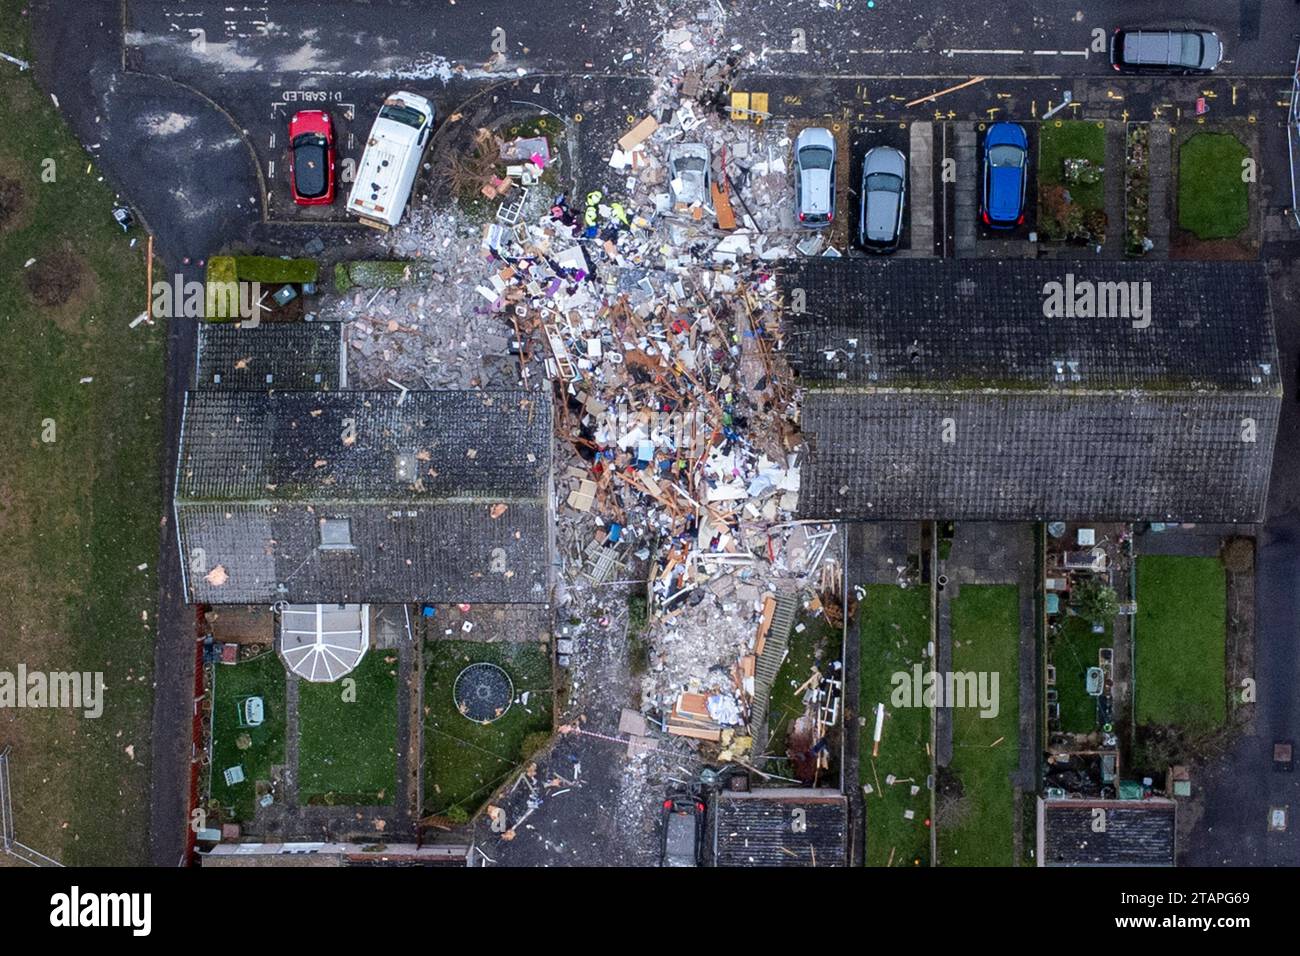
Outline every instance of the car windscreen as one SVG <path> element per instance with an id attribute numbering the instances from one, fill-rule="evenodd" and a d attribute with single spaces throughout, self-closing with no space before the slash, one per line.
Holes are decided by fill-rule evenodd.
<path id="1" fill-rule="evenodd" d="M 832 165 L 832 151 L 823 147 L 806 147 L 799 154 L 800 165 L 806 170 L 830 170 Z"/>
<path id="2" fill-rule="evenodd" d="M 994 167 L 1017 167 L 1022 165 L 1024 153 L 1019 147 L 1011 145 L 999 145 L 991 148 L 988 155 L 990 165 Z"/>
<path id="3" fill-rule="evenodd" d="M 901 192 L 903 184 L 901 178 L 895 175 L 887 173 L 874 173 L 869 175 L 866 180 L 866 192 L 873 192 L 881 191 L 888 192 Z"/>
<path id="4" fill-rule="evenodd" d="M 1203 40 L 1198 34 L 1182 34 L 1181 41 L 1181 53 L 1179 61 L 1181 65 L 1188 67 L 1195 67 L 1200 65 L 1203 53 Z"/>
<path id="5" fill-rule="evenodd" d="M 386 105 L 381 108 L 379 116 L 383 118 L 419 129 L 423 126 L 425 118 L 423 113 L 412 107 L 401 105 Z"/>
<path id="6" fill-rule="evenodd" d="M 327 185 L 327 171 L 326 140 L 318 134 L 303 134 L 293 140 L 294 178 L 299 194 L 309 197 L 319 196 L 325 193 Z"/>
<path id="7" fill-rule="evenodd" d="M 687 157 L 676 160 L 674 165 L 677 173 L 703 173 L 706 167 L 706 163 L 703 159 L 696 157 Z"/>

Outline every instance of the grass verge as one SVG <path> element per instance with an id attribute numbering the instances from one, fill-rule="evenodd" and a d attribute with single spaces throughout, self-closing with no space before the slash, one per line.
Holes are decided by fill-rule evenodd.
<path id="1" fill-rule="evenodd" d="M 322 684 L 302 682 L 299 689 L 299 796 L 302 803 L 334 805 L 385 805 L 392 804 L 397 773 L 397 657 L 391 652 L 372 649 L 349 676 L 337 682 Z"/>
<path id="2" fill-rule="evenodd" d="M 1045 186 L 1059 185 L 1068 188 L 1074 201 L 1085 209 L 1104 209 L 1104 177 L 1095 183 L 1070 182 L 1066 179 L 1063 163 L 1065 159 L 1086 159 L 1098 166 L 1103 165 L 1105 160 L 1106 130 L 1095 121 L 1061 121 L 1059 126 L 1051 121 L 1040 126 L 1038 177 L 1040 190 Z"/>
<path id="3" fill-rule="evenodd" d="M 0 63 L 0 311 L 5 343 L 0 355 L 5 414 L 0 417 L 0 518 L 0 670 L 72 670 L 104 674 L 103 715 L 87 720 L 81 710 L 0 710 L 0 744 L 11 744 L 17 839 L 70 865 L 140 865 L 148 862 L 148 843 L 153 650 L 158 591 L 156 571 L 162 498 L 160 475 L 164 324 L 127 326 L 147 305 L 145 246 L 139 228 L 127 236 L 111 220 L 114 195 L 30 73 Z M 28 17 L 18 16 L 18 4 L 5 4 L 0 24 L 0 50 L 29 59 Z"/>
<path id="4" fill-rule="evenodd" d="M 1222 726 L 1226 719 L 1225 660 L 1226 578 L 1219 558 L 1147 555 L 1137 558 L 1137 597 L 1135 686 L 1137 723 L 1175 726 L 1192 733 L 1210 732 Z"/>
<path id="5" fill-rule="evenodd" d="M 235 821 L 252 821 L 261 782 L 270 783 L 272 766 L 283 764 L 285 759 L 285 669 L 276 652 L 267 652 L 253 660 L 231 666 L 223 665 L 215 667 L 212 755 L 211 799 L 230 812 Z M 237 705 L 248 696 L 260 696 L 264 703 L 264 724 L 255 728 L 240 727 Z M 244 769 L 245 781 L 229 786 L 224 781 L 223 770 L 239 765 Z"/>
<path id="6" fill-rule="evenodd" d="M 1178 225 L 1202 240 L 1231 238 L 1242 232 L 1249 223 L 1248 186 L 1243 180 L 1243 162 L 1249 155 L 1249 151 L 1235 136 L 1225 133 L 1199 133 L 1183 143 L 1179 151 L 1178 198 Z"/>
<path id="7" fill-rule="evenodd" d="M 859 610 L 861 649 L 860 668 L 861 708 L 867 722 L 860 730 L 859 783 L 872 785 L 874 792 L 863 798 L 866 822 L 866 866 L 928 866 L 930 861 L 930 830 L 924 823 L 930 816 L 930 793 L 925 783 L 931 771 L 931 708 L 893 705 L 894 673 L 910 673 L 917 663 L 927 670 L 933 665 L 925 653 L 930 639 L 930 595 L 928 589 L 869 584 Z M 872 756 L 876 707 L 885 704 L 885 719 L 878 758 Z M 898 782 L 892 785 L 885 782 L 891 774 Z M 913 810 L 913 819 L 905 819 L 906 810 Z M 914 796 L 911 792 L 913 786 L 921 788 Z"/>
<path id="8" fill-rule="evenodd" d="M 998 677 L 997 716 L 983 717 L 978 707 L 953 708 L 953 753 L 940 798 L 941 808 L 937 814 L 939 859 L 942 865 L 973 866 L 1015 866 L 1014 828 L 1019 825 L 1014 812 L 1014 790 L 1011 778 L 1019 767 L 1018 709 L 1019 683 L 1019 606 L 1016 586 L 979 586 L 965 585 L 951 604 L 952 671 L 982 673 Z"/>
<path id="9" fill-rule="evenodd" d="M 537 642 L 492 643 L 461 641 L 435 641 L 425 645 L 425 756 L 425 808 L 428 813 L 445 813 L 454 806 L 471 815 L 502 780 L 540 747 L 552 729 L 552 689 L 548 646 Z M 456 677 L 469 663 L 490 662 L 508 672 L 514 684 L 516 701 L 502 717 L 488 725 L 477 724 L 459 713 L 451 693 Z M 530 692 L 527 705 L 518 702 L 524 691 Z"/>
<path id="10" fill-rule="evenodd" d="M 1107 621 L 1103 633 L 1093 633 L 1091 624 L 1080 616 L 1066 616 L 1060 626 L 1060 631 L 1051 638 L 1051 660 L 1056 670 L 1056 688 L 1060 714 L 1060 729 L 1068 733 L 1089 733 L 1097 729 L 1097 698 L 1087 694 L 1086 677 L 1088 668 L 1098 666 L 1098 653 L 1101 648 L 1112 646 L 1113 640 L 1113 624 Z"/>

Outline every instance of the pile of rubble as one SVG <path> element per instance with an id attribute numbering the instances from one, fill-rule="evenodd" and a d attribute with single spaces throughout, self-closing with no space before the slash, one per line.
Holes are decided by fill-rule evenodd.
<path id="1" fill-rule="evenodd" d="M 684 700 L 713 727 L 693 736 L 713 740 L 748 721 L 754 691 L 753 670 L 766 596 L 807 588 L 829 556 L 833 529 L 796 522 L 802 446 L 797 426 L 798 391 L 783 357 L 779 295 L 771 260 L 790 254 L 789 237 L 769 236 L 747 210 L 759 207 L 779 227 L 772 210 L 783 206 L 761 193 L 762 177 L 750 176 L 744 189 L 731 180 L 725 160 L 759 137 L 755 128 L 700 114 L 688 99 L 673 111 L 641 118 L 610 150 L 610 164 L 625 174 L 621 195 L 560 196 L 541 217 L 493 222 L 483 232 L 493 269 L 478 291 L 497 295 L 490 309 L 508 319 L 521 347 L 524 374 L 537 363 L 562 398 L 557 427 L 570 452 L 558 462 L 559 520 L 582 542 L 570 586 L 594 586 L 618 580 L 646 580 L 651 603 L 650 658 L 642 689 L 643 709 L 663 715 L 681 711 Z M 709 177 L 674 162 L 702 153 L 712 160 Z M 788 189 L 783 164 L 765 161 L 783 188 Z"/>
<path id="2" fill-rule="evenodd" d="M 348 379 L 352 388 L 387 387 L 395 382 L 410 388 L 518 387 L 521 368 L 508 326 L 475 289 L 482 272 L 481 229 L 450 208 L 417 207 L 388 237 L 389 252 L 396 260 L 406 260 L 406 276 L 382 281 L 397 283 L 393 286 L 359 287 L 328 298 L 321 309 L 322 320 L 346 322 Z"/>
<path id="3" fill-rule="evenodd" d="M 349 377 L 355 386 L 459 387 L 548 386 L 559 396 L 558 520 L 562 539 L 576 543 L 561 594 L 627 580 L 646 582 L 651 621 L 644 634 L 649 659 L 641 690 L 643 709 L 663 716 L 686 709 L 714 725 L 701 739 L 734 740 L 752 716 L 755 665 L 772 596 L 812 590 L 835 555 L 833 528 L 795 521 L 800 479 L 799 393 L 783 355 L 777 261 L 796 253 L 789 166 L 790 138 L 761 111 L 720 109 L 742 52 L 719 49 L 720 23 L 703 17 L 668 24 L 650 72 L 656 83 L 645 114 L 607 148 L 617 188 L 564 195 L 541 179 L 556 145 L 540 135 L 494 144 L 478 190 L 494 210 L 486 223 L 474 223 L 455 206 L 418 209 L 389 236 L 390 252 L 418 272 L 417 281 L 347 293 L 322 318 L 348 320 Z"/>

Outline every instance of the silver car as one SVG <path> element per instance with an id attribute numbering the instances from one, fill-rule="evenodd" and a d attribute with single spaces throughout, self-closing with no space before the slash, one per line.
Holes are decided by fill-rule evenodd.
<path id="1" fill-rule="evenodd" d="M 710 155 L 706 145 L 695 143 L 675 145 L 669 152 L 668 160 L 670 181 L 669 185 L 674 206 L 694 206 L 697 202 L 705 209 L 711 211 L 711 180 Z"/>
<path id="2" fill-rule="evenodd" d="M 907 159 L 898 149 L 880 145 L 868 151 L 864 159 L 860 194 L 861 202 L 858 235 L 860 245 L 869 251 L 887 253 L 897 248 L 901 236 L 905 198 L 907 170 Z"/>
<path id="3" fill-rule="evenodd" d="M 797 218 L 800 226 L 807 228 L 824 228 L 833 222 L 835 202 L 835 171 L 836 149 L 834 138 L 829 130 L 824 128 L 806 128 L 798 135 L 795 145 L 795 178 Z"/>
<path id="4" fill-rule="evenodd" d="M 1110 58 L 1114 70 L 1122 72 L 1145 73 L 1206 74 L 1214 71 L 1223 59 L 1223 46 L 1217 34 L 1208 30 L 1132 30 L 1120 28 L 1114 32 L 1110 45 Z"/>

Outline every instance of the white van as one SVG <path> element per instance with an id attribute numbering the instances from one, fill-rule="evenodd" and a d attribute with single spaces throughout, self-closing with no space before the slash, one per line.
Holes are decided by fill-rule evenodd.
<path id="1" fill-rule="evenodd" d="M 399 222 L 407 205 L 435 117 L 433 105 L 426 98 L 400 90 L 386 99 L 371 129 L 349 195 L 347 209 L 367 225 L 386 231 Z"/>

